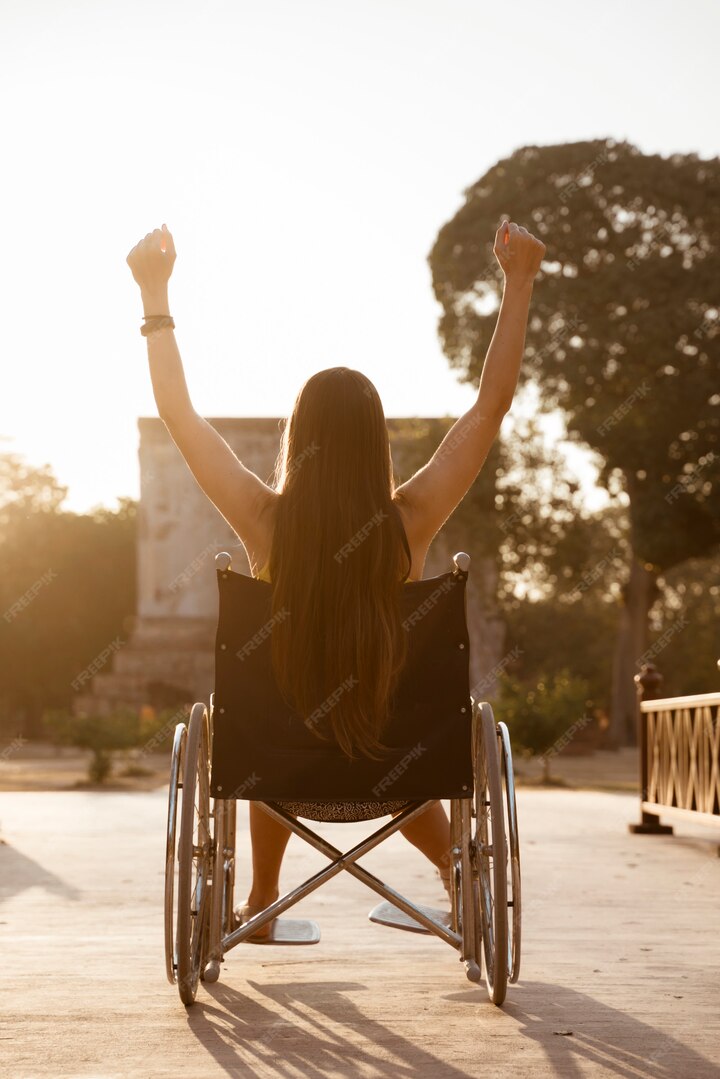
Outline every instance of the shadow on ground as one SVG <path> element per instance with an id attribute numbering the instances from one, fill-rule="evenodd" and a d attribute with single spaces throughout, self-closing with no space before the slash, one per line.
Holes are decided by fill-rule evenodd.
<path id="1" fill-rule="evenodd" d="M 0 903 L 33 887 L 39 887 L 55 895 L 72 900 L 78 900 L 82 893 L 72 885 L 67 883 L 32 859 L 28 857 L 5 841 L 0 839 Z"/>
<path id="2" fill-rule="evenodd" d="M 698 1079 L 718 1079 L 718 1066 L 667 1034 L 581 992 L 538 981 L 515 985 L 501 1010 L 486 1002 L 478 1003 L 478 988 L 443 995 L 441 999 L 465 1008 L 468 1034 L 476 1051 L 476 1062 L 471 1072 L 450 1062 L 447 1043 L 442 1048 L 442 1056 L 405 1038 L 393 1025 L 391 1005 L 386 1022 L 376 1021 L 360 1011 L 348 995 L 365 987 L 370 995 L 375 989 L 350 980 L 264 986 L 249 981 L 254 994 L 267 998 L 266 1004 L 222 983 L 203 986 L 214 1001 L 200 1000 L 187 1011 L 188 1028 L 228 1076 L 266 1075 L 345 1076 L 386 1076 L 391 1079 L 404 1074 L 435 1079 L 482 1075 L 486 1077 L 531 1074 L 534 1068 L 571 1079 L 596 1074 L 644 1079 L 675 1079 L 686 1075 Z M 529 1042 L 525 1061 L 514 1051 L 514 1062 L 493 1057 L 493 1041 L 500 1051 L 510 1034 L 517 1050 L 518 1033 Z M 457 1057 L 467 1058 L 468 1043 L 464 1038 Z M 483 1019 L 493 1020 L 483 1033 Z"/>

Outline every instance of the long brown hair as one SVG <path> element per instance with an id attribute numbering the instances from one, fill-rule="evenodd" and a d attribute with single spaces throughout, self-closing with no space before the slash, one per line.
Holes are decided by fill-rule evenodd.
<path id="1" fill-rule="evenodd" d="M 285 426 L 275 470 L 276 512 L 269 564 L 272 587 L 272 662 L 277 684 L 285 700 L 320 740 L 334 739 L 345 755 L 354 759 L 356 750 L 373 760 L 387 748 L 381 740 L 408 645 L 400 607 L 400 587 L 410 574 L 411 561 L 399 511 L 393 501 L 394 479 L 388 432 L 381 401 L 374 385 L 359 371 L 341 366 L 318 371 L 302 385 Z"/>

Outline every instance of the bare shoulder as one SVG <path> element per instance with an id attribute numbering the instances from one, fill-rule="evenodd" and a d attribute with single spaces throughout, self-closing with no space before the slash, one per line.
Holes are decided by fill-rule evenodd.
<path id="1" fill-rule="evenodd" d="M 499 432 L 506 409 L 499 407 L 486 407 L 478 402 L 454 423 L 428 462 L 395 491 L 395 500 L 405 507 L 408 524 L 408 538 L 412 534 L 419 543 L 429 545 L 467 493 L 485 462 L 489 451 Z"/>

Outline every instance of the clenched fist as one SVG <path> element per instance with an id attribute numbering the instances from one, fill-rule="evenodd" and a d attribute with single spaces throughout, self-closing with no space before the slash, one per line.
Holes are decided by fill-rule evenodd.
<path id="1" fill-rule="evenodd" d="M 505 221 L 497 231 L 493 250 L 507 281 L 522 284 L 532 282 L 538 271 L 546 250 L 545 244 L 530 233 L 525 228 L 514 223 Z"/>
<path id="2" fill-rule="evenodd" d="M 176 257 L 173 237 L 164 223 L 161 229 L 156 229 L 147 235 L 133 247 L 126 259 L 134 278 L 144 295 L 153 296 L 161 295 L 166 291 Z"/>

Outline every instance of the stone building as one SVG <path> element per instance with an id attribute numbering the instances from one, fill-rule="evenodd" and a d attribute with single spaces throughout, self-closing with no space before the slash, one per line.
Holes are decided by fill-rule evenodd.
<path id="1" fill-rule="evenodd" d="M 215 553 L 229 551 L 234 571 L 250 573 L 245 547 L 198 485 L 160 418 L 139 418 L 140 497 L 138 511 L 138 585 L 135 614 L 125 641 L 74 702 L 74 711 L 105 714 L 121 704 L 170 707 L 199 700 L 208 702 L 214 679 L 214 644 L 217 614 L 217 585 L 214 562 Z M 474 554 L 471 536 L 462 546 L 472 558 L 468 588 L 468 621 L 471 643 L 470 668 L 473 697 L 491 699 L 496 687 L 493 672 L 502 654 L 504 628 L 495 604 L 496 584 L 494 562 Z M 245 465 L 271 484 L 280 442 L 282 420 L 277 418 L 232 418 L 209 419 Z M 424 570 L 425 579 L 451 569 L 452 552 L 442 530 L 430 546 Z M 407 419 L 387 419 L 396 474 L 401 474 Z"/>

